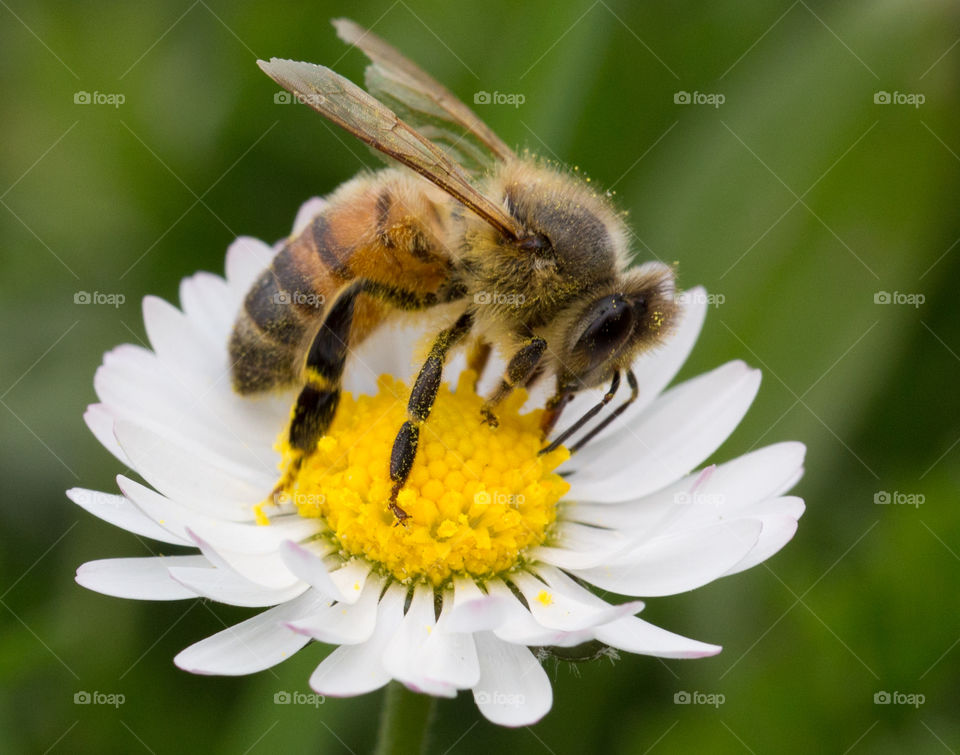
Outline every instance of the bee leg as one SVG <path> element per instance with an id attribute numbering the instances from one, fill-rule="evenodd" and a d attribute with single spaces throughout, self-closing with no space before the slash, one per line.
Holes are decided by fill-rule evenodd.
<path id="1" fill-rule="evenodd" d="M 630 397 L 625 401 L 614 411 L 581 439 L 570 449 L 570 453 L 574 454 L 619 416 L 637 399 L 639 390 L 637 380 L 632 370 L 628 370 L 627 375 L 627 381 L 631 391 Z"/>
<path id="2" fill-rule="evenodd" d="M 540 455 L 550 453 L 558 447 L 567 439 L 597 414 L 612 400 L 620 385 L 620 371 L 614 372 L 609 388 L 600 401 L 583 414 L 579 419 L 558 436 L 547 446 L 539 451 Z M 587 437 L 592 437 L 599 429 Z M 600 429 L 606 424 L 602 423 Z M 609 417 L 606 422 L 610 421 Z"/>
<path id="3" fill-rule="evenodd" d="M 534 337 L 513 355 L 509 363 L 500 384 L 496 390 L 486 401 L 481 410 L 484 419 L 491 427 L 497 427 L 499 423 L 493 409 L 514 390 L 517 385 L 523 385 L 536 369 L 546 349 L 547 343 L 543 338 Z"/>
<path id="4" fill-rule="evenodd" d="M 546 438 L 551 434 L 566 404 L 573 396 L 573 391 L 570 387 L 559 387 L 554 395 L 546 402 L 544 414 L 541 419 L 541 432 L 543 437 Z"/>
<path id="5" fill-rule="evenodd" d="M 434 404 L 441 380 L 444 363 L 449 350 L 468 333 L 473 323 L 473 314 L 467 311 L 453 325 L 438 334 L 412 388 L 407 409 L 409 418 L 401 427 L 395 439 L 390 458 L 390 478 L 394 482 L 388 506 L 400 524 L 410 517 L 397 503 L 397 497 L 408 477 L 416 456 L 421 425 L 426 421 Z"/>
<path id="6" fill-rule="evenodd" d="M 478 339 L 471 347 L 467 356 L 467 369 L 473 371 L 476 375 L 474 383 L 474 391 L 483 373 L 489 358 L 492 348 L 490 343 L 482 339 Z"/>
<path id="7" fill-rule="evenodd" d="M 341 380 L 348 349 L 349 336 L 357 296 L 366 291 L 366 280 L 360 279 L 349 284 L 332 303 L 307 353 L 305 368 L 305 382 L 294 407 L 288 433 L 288 441 L 295 454 L 293 461 L 285 471 L 272 496 L 274 500 L 294 478 L 304 458 L 310 455 L 331 424 L 339 402 Z"/>

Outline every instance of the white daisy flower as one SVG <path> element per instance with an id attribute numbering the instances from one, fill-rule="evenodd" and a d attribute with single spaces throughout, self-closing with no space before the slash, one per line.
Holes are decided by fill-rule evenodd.
<path id="1" fill-rule="evenodd" d="M 563 448 L 541 457 L 535 396 L 514 398 L 501 407 L 497 431 L 480 422 L 479 400 L 462 356 L 452 358 L 400 504 L 412 518 L 401 528 L 383 504 L 390 446 L 400 423 L 424 327 L 383 328 L 350 355 L 338 417 L 281 506 L 258 506 L 274 487 L 294 393 L 242 398 L 231 390 L 227 345 L 233 321 L 252 282 L 269 263 L 275 250 L 253 239 L 239 239 L 228 251 L 226 279 L 200 272 L 180 285 L 182 311 L 152 296 L 144 300 L 145 327 L 153 350 L 126 344 L 108 353 L 94 380 L 99 401 L 84 416 L 100 443 L 148 483 L 117 477 L 121 496 L 74 488 L 68 496 L 91 514 L 154 541 L 199 549 L 195 555 L 108 559 L 83 564 L 76 573 L 79 584 L 107 595 L 148 600 L 205 599 L 268 610 L 183 650 L 174 662 L 194 674 L 242 675 L 280 663 L 313 640 L 337 646 L 310 676 L 310 686 L 322 695 L 349 696 L 372 692 L 394 679 L 415 691 L 448 698 L 470 689 L 483 715 L 496 724 L 520 726 L 537 722 L 552 706 L 552 688 L 540 661 L 548 647 L 577 656 L 584 644 L 671 659 L 716 655 L 721 647 L 683 637 L 636 618 L 647 598 L 684 592 L 761 563 L 791 539 L 804 508 L 802 499 L 783 495 L 800 479 L 805 449 L 799 442 L 779 443 L 695 472 L 738 425 L 759 389 L 760 373 L 738 360 L 667 389 L 695 342 L 705 317 L 707 295 L 699 288 L 680 297 L 679 323 L 667 343 L 632 365 L 640 386 L 639 400 L 573 457 Z M 603 394 L 601 388 L 578 395 L 563 415 L 575 419 Z M 498 365 L 489 365 L 479 393 L 500 376 Z M 301 210 L 298 226 L 318 209 L 313 201 Z M 605 601 L 608 594 L 631 597 L 626 603 Z"/>

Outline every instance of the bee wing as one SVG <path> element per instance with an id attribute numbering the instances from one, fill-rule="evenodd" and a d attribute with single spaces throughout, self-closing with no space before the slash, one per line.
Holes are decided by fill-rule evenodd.
<path id="1" fill-rule="evenodd" d="M 335 19 L 333 23 L 341 40 L 363 51 L 372 62 L 365 71 L 365 83 L 370 93 L 439 147 L 458 164 L 474 173 L 483 172 L 494 160 L 507 160 L 515 158 L 514 152 L 466 105 L 436 80 L 382 39 L 348 19 Z"/>
<path id="2" fill-rule="evenodd" d="M 463 170 L 438 147 L 403 121 L 391 110 L 365 91 L 330 69 L 316 64 L 273 58 L 270 62 L 258 61 L 260 68 L 275 81 L 331 121 L 345 129 L 372 147 L 417 172 L 444 190 L 489 223 L 508 238 L 519 239 L 523 229 L 504 209 L 480 193 L 470 182 Z"/>

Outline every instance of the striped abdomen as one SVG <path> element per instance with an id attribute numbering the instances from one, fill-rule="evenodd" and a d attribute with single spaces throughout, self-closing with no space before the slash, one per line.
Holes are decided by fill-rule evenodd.
<path id="1" fill-rule="evenodd" d="M 301 382 L 304 356 L 323 319 L 324 313 L 345 283 L 360 276 L 418 293 L 435 293 L 449 275 L 449 261 L 442 242 L 444 230 L 436 194 L 420 180 L 389 170 L 349 182 L 332 195 L 325 207 L 298 236 L 291 237 L 252 286 L 237 319 L 229 343 L 233 383 L 236 391 L 246 394 Z M 356 345 L 390 314 L 390 306 L 363 296 L 357 304 L 349 342 Z"/>

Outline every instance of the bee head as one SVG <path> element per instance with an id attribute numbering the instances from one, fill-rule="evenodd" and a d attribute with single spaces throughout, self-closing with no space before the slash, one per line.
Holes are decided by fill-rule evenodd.
<path id="1" fill-rule="evenodd" d="M 638 354 L 661 342 L 676 320 L 677 305 L 674 300 L 674 277 L 672 269 L 662 263 L 654 262 L 629 270 L 607 289 L 588 299 L 569 313 L 562 352 L 559 356 L 560 371 L 565 381 L 579 387 L 598 385 L 607 380 L 614 371 L 628 369 Z"/>

